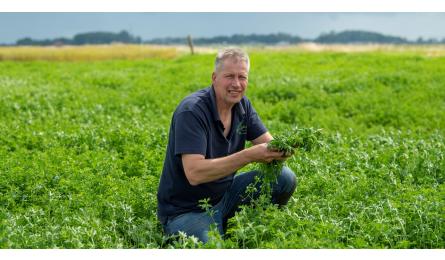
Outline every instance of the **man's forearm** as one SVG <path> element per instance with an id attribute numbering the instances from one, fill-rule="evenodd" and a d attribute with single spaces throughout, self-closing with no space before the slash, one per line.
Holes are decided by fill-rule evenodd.
<path id="1" fill-rule="evenodd" d="M 202 183 L 210 182 L 227 176 L 255 160 L 250 155 L 250 149 L 245 149 L 236 153 L 227 156 L 213 159 L 203 159 L 193 160 L 193 163 L 188 167 L 188 172 L 186 172 L 187 179 L 188 179 L 191 185 L 198 185 Z"/>

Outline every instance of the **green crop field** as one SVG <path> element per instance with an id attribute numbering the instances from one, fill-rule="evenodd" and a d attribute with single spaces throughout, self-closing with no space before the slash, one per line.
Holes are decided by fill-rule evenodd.
<path id="1" fill-rule="evenodd" d="M 309 152 L 299 152 L 286 162 L 296 173 L 298 180 L 297 190 L 286 207 L 281 209 L 271 206 L 263 208 L 245 207 L 229 222 L 229 234 L 223 239 L 216 236 L 205 246 L 193 238 L 182 235 L 175 239 L 165 237 L 156 216 L 156 193 L 164 157 L 170 120 L 175 107 L 183 97 L 210 84 L 214 54 L 180 55 L 133 60 L 0 61 L 0 248 L 339 248 L 445 248 L 445 56 L 411 51 L 378 51 L 357 52 L 282 50 L 257 50 L 250 51 L 252 63 L 247 94 L 271 133 L 280 133 L 294 126 L 322 128 L 321 147 Z"/>

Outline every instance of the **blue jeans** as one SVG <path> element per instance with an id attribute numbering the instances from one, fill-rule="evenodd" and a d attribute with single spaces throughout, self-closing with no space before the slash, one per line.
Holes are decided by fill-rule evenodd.
<path id="1" fill-rule="evenodd" d="M 224 235 L 228 219 L 234 216 L 240 205 L 250 204 L 251 198 L 247 196 L 245 191 L 247 186 L 255 181 L 255 177 L 260 173 L 257 171 L 249 171 L 235 176 L 232 184 L 218 203 L 212 207 L 214 213 L 212 217 L 206 212 L 190 212 L 182 214 L 173 218 L 169 218 L 164 226 L 164 232 L 168 235 L 177 234 L 180 230 L 190 236 L 194 236 L 205 243 L 208 241 L 208 232 L 212 223 L 215 223 L 220 234 Z M 287 167 L 283 167 L 276 183 L 272 185 L 272 203 L 277 204 L 280 206 L 286 205 L 295 190 L 297 182 L 295 175 L 292 170 Z M 255 198 L 259 196 L 259 191 L 252 196 Z M 257 183 L 257 190 L 259 190 L 260 183 Z"/>

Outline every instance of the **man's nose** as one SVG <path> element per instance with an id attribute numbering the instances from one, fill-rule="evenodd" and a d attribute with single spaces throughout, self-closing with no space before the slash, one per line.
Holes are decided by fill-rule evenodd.
<path id="1" fill-rule="evenodd" d="M 232 85 L 235 86 L 239 87 L 240 86 L 240 82 L 238 78 L 237 77 L 233 77 L 235 78 L 232 80 Z"/>

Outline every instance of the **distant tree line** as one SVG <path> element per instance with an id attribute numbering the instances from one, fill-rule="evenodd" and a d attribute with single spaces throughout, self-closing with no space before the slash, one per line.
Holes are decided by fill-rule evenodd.
<path id="1" fill-rule="evenodd" d="M 74 45 L 97 44 L 124 43 L 141 43 L 142 41 L 140 37 L 136 37 L 124 30 L 118 33 L 106 32 L 93 32 L 77 34 L 71 39 L 67 38 L 58 38 L 52 39 L 38 40 L 32 39 L 28 37 L 17 40 L 16 45 L 36 45 L 40 46 L 57 45 Z"/>
<path id="2" fill-rule="evenodd" d="M 274 45 L 281 44 L 294 44 L 304 42 L 312 42 L 326 44 L 354 44 L 369 43 L 392 44 L 430 44 L 445 43 L 445 37 L 441 40 L 433 39 L 424 39 L 420 38 L 415 41 L 410 41 L 405 38 L 385 35 L 378 33 L 358 30 L 356 31 L 346 31 L 325 33 L 314 39 L 304 39 L 298 36 L 294 36 L 284 33 L 261 35 L 256 34 L 244 35 L 237 34 L 230 36 L 219 36 L 208 38 L 199 38 L 193 39 L 194 44 L 198 45 L 219 44 L 270 44 Z M 166 38 L 159 38 L 146 41 L 143 43 L 156 44 L 186 44 L 187 42 L 186 37 L 179 37 L 173 38 L 170 37 Z"/>
<path id="3" fill-rule="evenodd" d="M 194 38 L 193 43 L 197 45 L 222 44 L 294 44 L 306 41 L 300 37 L 296 36 L 292 36 L 289 34 L 281 33 L 276 34 L 272 34 L 262 35 L 255 34 L 245 35 L 237 34 L 230 36 L 219 36 L 208 38 Z M 161 38 L 145 41 L 145 43 L 154 44 L 186 44 L 186 38 L 179 37 L 173 38 L 169 37 L 167 38 Z"/>
<path id="4" fill-rule="evenodd" d="M 285 33 L 269 34 L 265 35 L 253 34 L 247 35 L 237 34 L 230 36 L 224 36 L 193 38 L 194 45 L 225 44 L 265 44 L 269 45 L 290 44 L 294 44 L 304 42 L 312 42 L 326 44 L 356 44 L 369 43 L 392 44 L 432 44 L 445 43 L 445 37 L 441 40 L 435 39 L 426 39 L 420 38 L 414 41 L 410 41 L 404 38 L 400 37 L 384 35 L 379 33 L 358 30 L 356 31 L 348 31 L 324 33 L 314 39 L 304 39 L 298 36 L 294 36 Z M 141 44 L 141 43 L 150 44 L 161 44 L 166 45 L 187 44 L 187 37 L 172 37 L 160 38 L 144 41 L 142 41 L 140 37 L 134 36 L 124 30 L 118 33 L 106 32 L 92 32 L 77 34 L 71 39 L 67 38 L 60 38 L 40 40 L 31 39 L 30 37 L 19 39 L 15 45 L 37 45 L 41 46 L 56 45 L 74 45 L 97 44 L 124 43 Z"/>
<path id="5" fill-rule="evenodd" d="M 405 44 L 410 42 L 404 38 L 391 36 L 387 36 L 382 34 L 372 32 L 362 31 L 344 31 L 339 33 L 331 32 L 327 34 L 322 34 L 314 40 L 318 43 L 342 43 L 340 44 L 347 43 L 380 43 L 401 44 Z"/>
<path id="6" fill-rule="evenodd" d="M 425 39 L 421 38 L 421 37 L 414 41 L 410 41 L 405 38 L 385 35 L 379 33 L 364 31 L 344 31 L 339 33 L 333 32 L 322 34 L 314 40 L 314 42 L 326 44 L 335 43 L 343 44 L 366 43 L 374 43 L 397 44 L 432 44 L 445 43 L 445 37 L 441 41 L 436 39 Z"/>

